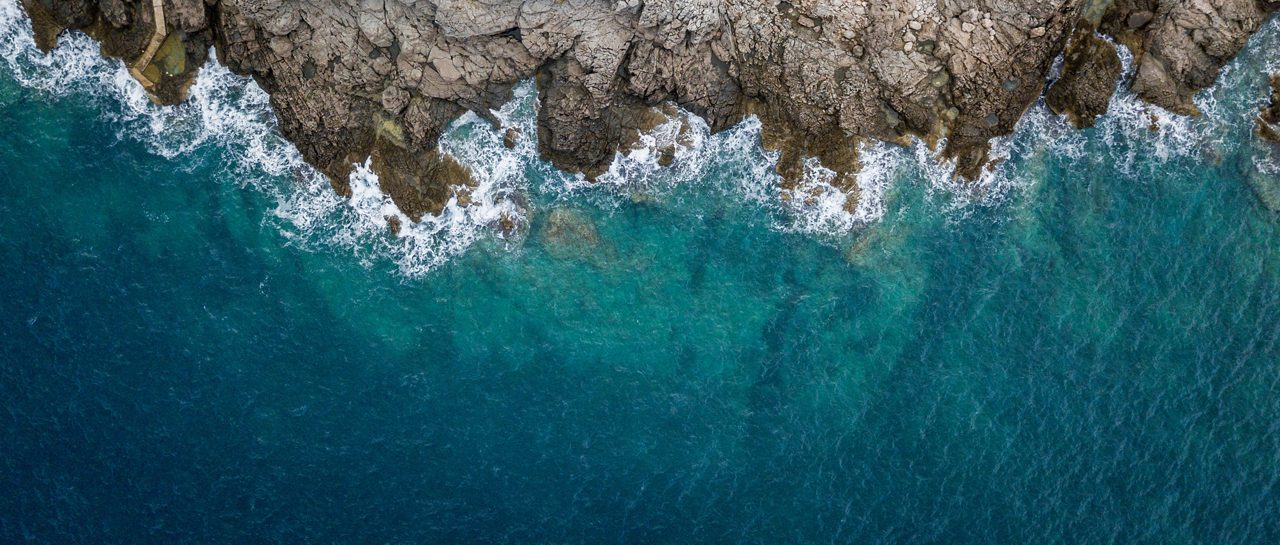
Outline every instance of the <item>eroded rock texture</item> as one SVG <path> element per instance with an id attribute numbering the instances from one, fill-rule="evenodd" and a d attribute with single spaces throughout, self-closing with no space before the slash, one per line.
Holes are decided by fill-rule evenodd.
<path id="1" fill-rule="evenodd" d="M 901 143 L 916 135 L 934 143 L 946 137 L 945 155 L 956 159 L 959 175 L 975 177 L 986 163 L 989 139 L 1008 133 L 1044 90 L 1044 80 L 1057 57 L 1066 50 L 1063 75 L 1050 91 L 1050 104 L 1082 126 L 1104 111 L 1121 69 L 1113 46 L 1095 34 L 1106 34 L 1134 50 L 1138 69 L 1132 87 L 1140 97 L 1177 113 L 1195 113 L 1192 94 L 1208 85 L 1280 3 L 1258 0 L 607 0 L 24 0 L 42 47 L 52 47 L 63 28 L 82 29 L 103 42 L 104 53 L 124 59 L 159 102 L 177 102 L 213 43 L 221 63 L 255 78 L 270 93 L 285 135 L 344 192 L 351 166 L 369 156 L 392 198 L 413 218 L 439 209 L 468 174 L 436 147 L 444 126 L 469 109 L 483 115 L 507 100 L 515 83 L 534 77 L 541 93 L 537 138 L 543 156 L 561 168 L 596 175 L 607 169 L 617 150 L 651 121 L 655 107 L 673 102 L 705 118 L 714 131 L 724 129 L 752 113 L 764 121 L 764 145 L 782 151 L 778 169 L 787 180 L 797 177 L 804 157 L 817 157 L 851 188 L 858 140 L 869 138 Z"/>
<path id="2" fill-rule="evenodd" d="M 1046 94 L 1047 105 L 1056 113 L 1066 116 L 1076 128 L 1092 127 L 1097 117 L 1107 112 L 1113 91 L 1122 73 L 1122 62 L 1115 47 L 1096 33 L 1096 22 L 1085 19 L 1078 24 L 1064 53 L 1062 72 L 1059 77 L 1049 88 Z"/>

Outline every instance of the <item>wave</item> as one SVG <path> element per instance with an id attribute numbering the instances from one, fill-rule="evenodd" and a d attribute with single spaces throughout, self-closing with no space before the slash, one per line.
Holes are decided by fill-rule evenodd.
<path id="1" fill-rule="evenodd" d="M 46 56 L 35 48 L 29 21 L 14 0 L 0 0 L 0 57 L 18 84 L 49 96 L 88 100 L 100 108 L 103 120 L 120 126 L 119 137 L 139 141 L 150 151 L 164 158 L 197 157 L 194 151 L 217 150 L 227 179 L 267 195 L 275 207 L 266 219 L 293 244 L 308 249 L 339 248 L 357 255 L 366 267 L 388 258 L 409 276 L 423 275 L 458 255 L 489 232 L 500 220 L 525 221 L 518 200 L 509 198 L 511 185 L 521 183 L 519 173 L 510 169 L 511 159 L 492 161 L 481 146 L 449 140 L 443 149 L 460 156 L 480 176 L 468 207 L 451 200 L 443 213 L 413 224 L 377 189 L 377 180 L 365 164 L 357 167 L 351 177 L 353 198 L 339 198 L 323 175 L 305 163 L 296 148 L 281 136 L 267 94 L 250 79 L 233 74 L 214 60 L 201 69 L 186 103 L 168 107 L 154 105 L 119 60 L 101 58 L 97 43 L 77 31 L 62 35 L 59 47 Z M 388 236 L 388 216 L 399 216 L 404 226 L 399 237 Z M 451 132 L 480 122 L 474 115 L 456 121 Z M 533 153 L 527 146 L 513 153 Z"/>
<path id="2" fill-rule="evenodd" d="M 907 148 L 878 142 L 862 143 L 856 195 L 846 194 L 831 183 L 835 174 L 811 159 L 805 162 L 805 175 L 795 189 L 783 190 L 773 167 L 778 155 L 760 148 L 761 121 L 753 117 L 713 136 L 703 120 L 681 109 L 640 137 L 637 146 L 618 155 L 609 171 L 594 182 L 559 171 L 540 159 L 536 147 L 537 91 L 529 81 L 516 87 L 512 101 L 493 113 L 499 127 L 469 113 L 449 126 L 440 148 L 471 169 L 477 184 L 464 205 L 454 197 L 441 213 L 413 224 L 382 192 L 366 161 L 351 176 L 352 198 L 340 198 L 280 133 L 266 93 L 250 79 L 238 76 L 213 61 L 202 68 L 186 102 L 174 107 L 154 106 L 119 61 L 101 58 L 97 44 L 81 33 L 67 33 L 56 50 L 47 56 L 35 49 L 29 22 L 14 0 L 0 0 L 0 57 L 18 84 L 45 94 L 96 102 L 105 120 L 122 127 L 121 138 L 136 139 L 162 158 L 194 157 L 193 151 L 217 150 L 229 180 L 267 195 L 275 205 L 267 221 L 296 246 L 308 249 L 338 249 L 355 254 L 366 267 L 390 259 L 408 276 L 425 275 L 486 237 L 517 244 L 534 211 L 535 195 L 553 201 L 583 200 L 608 209 L 672 195 L 677 189 L 700 183 L 717 195 L 767 209 L 774 229 L 805 235 L 841 237 L 882 220 L 889 205 L 889 189 L 899 184 L 924 183 L 926 199 L 956 222 L 977 209 L 1001 206 L 1043 177 L 1038 165 L 1047 155 L 1069 164 L 1091 160 L 1098 145 L 1123 175 L 1145 180 L 1169 161 L 1218 152 L 1243 124 L 1251 122 L 1262 93 L 1253 98 L 1237 96 L 1256 87 L 1257 72 L 1280 70 L 1280 59 L 1266 52 L 1280 50 L 1280 20 L 1272 19 L 1213 88 L 1195 97 L 1203 117 L 1180 117 L 1138 100 L 1127 88 L 1134 71 L 1132 54 L 1119 45 L 1124 71 L 1109 109 L 1093 129 L 1078 132 L 1039 101 L 1030 108 L 1010 135 L 992 141 L 993 165 L 972 182 L 955 178 L 955 166 L 919 140 Z M 388 217 L 400 220 L 400 236 L 388 235 Z M 512 149 L 503 144 L 508 128 L 519 135 Z"/>
<path id="3" fill-rule="evenodd" d="M 1248 142 L 1257 111 L 1265 97 L 1266 74 L 1280 71 L 1280 30 L 1280 18 L 1272 18 L 1251 40 L 1238 57 L 1226 67 L 1215 85 L 1196 95 L 1193 100 L 1202 115 L 1195 117 L 1181 116 L 1141 100 L 1129 89 L 1135 72 L 1134 54 L 1106 36 L 1099 36 L 1115 45 L 1122 61 L 1122 74 L 1116 85 L 1107 113 L 1097 119 L 1094 129 L 1076 130 L 1061 116 L 1054 114 L 1040 98 L 1021 118 L 1010 135 L 992 140 L 992 164 L 977 180 L 967 181 L 954 177 L 954 166 L 922 143 L 916 140 L 909 153 L 891 153 L 886 160 L 893 164 L 880 167 L 907 171 L 906 178 L 923 181 L 929 187 L 929 196 L 953 219 L 965 218 L 975 209 L 1003 205 L 1039 181 L 1041 160 L 1047 154 L 1069 166 L 1083 166 L 1101 154 L 1113 169 L 1138 183 L 1161 179 L 1161 174 L 1180 160 L 1221 160 L 1233 142 Z M 1045 80 L 1048 85 L 1060 75 L 1060 60 Z M 1262 158 L 1260 168 L 1268 168 L 1276 163 L 1275 157 Z"/>

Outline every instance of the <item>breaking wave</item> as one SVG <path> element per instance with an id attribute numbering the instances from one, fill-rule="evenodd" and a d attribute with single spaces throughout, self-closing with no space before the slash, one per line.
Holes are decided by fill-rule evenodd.
<path id="1" fill-rule="evenodd" d="M 699 183 L 720 195 L 767 209 L 775 229 L 808 235 L 842 236 L 882 219 L 890 202 L 889 189 L 900 184 L 924 184 L 928 199 L 956 221 L 976 209 L 1001 205 L 1041 178 L 1037 165 L 1048 155 L 1065 162 L 1087 161 L 1099 145 L 1123 173 L 1140 179 L 1168 160 L 1216 153 L 1242 124 L 1250 124 L 1257 105 L 1231 91 L 1256 84 L 1258 72 L 1229 65 L 1218 85 L 1197 97 L 1201 118 L 1180 117 L 1138 100 L 1127 88 L 1133 72 L 1132 54 L 1119 46 L 1125 72 L 1107 113 L 1092 130 L 1076 131 L 1039 101 L 1020 120 L 1013 134 L 993 141 L 993 165 L 976 181 L 957 180 L 953 166 L 919 140 L 907 148 L 878 142 L 861 144 L 862 169 L 857 175 L 857 195 L 849 195 L 831 184 L 834 173 L 810 159 L 804 178 L 793 190 L 783 190 L 773 169 L 777 155 L 760 148 L 760 121 L 752 117 L 714 136 L 703 120 L 683 110 L 640 137 L 636 147 L 618 155 L 610 170 L 594 182 L 559 171 L 539 159 L 535 141 L 537 94 L 531 82 L 516 87 L 513 100 L 493 113 L 499 127 L 470 113 L 451 124 L 440 147 L 472 170 L 477 184 L 464 204 L 453 198 L 442 213 L 414 224 L 381 192 L 368 164 L 358 165 L 351 178 L 352 198 L 340 198 L 279 132 L 265 91 L 213 61 L 203 67 L 186 103 L 171 108 L 154 106 L 119 61 L 100 58 L 97 44 L 79 32 L 63 35 L 60 47 L 47 56 L 34 49 L 29 22 L 14 0 L 0 0 L 0 56 L 17 82 L 38 92 L 96 102 L 107 121 L 122 125 L 121 137 L 139 140 L 157 155 L 173 159 L 210 146 L 217 150 L 231 180 L 268 196 L 274 206 L 268 221 L 293 244 L 310 249 L 337 248 L 352 253 L 367 265 L 390 259 L 408 276 L 423 275 L 462 253 L 482 238 L 518 239 L 536 208 L 534 195 L 550 201 L 583 200 L 605 208 L 673 195 L 677 188 Z M 1280 58 L 1265 52 L 1280 50 L 1280 20 L 1273 19 L 1241 55 L 1270 70 L 1280 70 Z M 395 217 L 402 227 L 399 237 L 388 235 L 388 218 Z M 512 149 L 503 144 L 508 128 L 518 136 Z"/>
<path id="2" fill-rule="evenodd" d="M 357 167 L 350 180 L 354 195 L 349 199 L 338 197 L 325 177 L 305 163 L 296 148 L 281 136 L 266 93 L 250 79 L 238 76 L 214 61 L 203 67 L 190 91 L 190 100 L 173 107 L 154 106 L 120 61 L 100 57 L 97 43 L 81 33 L 64 33 L 58 48 L 46 56 L 35 49 L 29 22 L 14 0 L 1 0 L 0 5 L 0 57 L 16 81 L 25 87 L 52 96 L 89 100 L 101 110 L 104 120 L 123 126 L 118 136 L 139 141 L 155 154 L 166 158 L 189 157 L 194 150 L 216 149 L 229 177 L 241 186 L 265 193 L 275 205 L 268 220 L 292 243 L 304 248 L 341 248 L 358 256 L 367 265 L 390 258 L 408 275 L 421 275 L 448 261 L 488 234 L 496 220 L 507 215 L 520 222 L 523 212 L 517 201 L 509 198 L 511 185 L 520 183 L 521 175 L 510 168 L 511 161 L 494 161 L 483 153 L 482 146 L 448 140 L 445 151 L 459 155 L 477 172 L 480 183 L 471 193 L 472 204 L 462 207 L 453 199 L 443 213 L 413 225 L 406 221 L 400 237 L 389 237 L 387 216 L 403 216 L 377 188 L 377 181 L 366 165 Z M 466 116 L 455 123 L 451 133 L 478 124 L 476 116 Z"/>

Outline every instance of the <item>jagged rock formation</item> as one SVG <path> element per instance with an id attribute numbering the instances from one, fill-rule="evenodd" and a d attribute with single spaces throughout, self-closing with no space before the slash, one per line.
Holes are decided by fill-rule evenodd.
<path id="1" fill-rule="evenodd" d="M 1139 97 L 1174 112 L 1191 115 L 1199 113 L 1191 101 L 1195 93 L 1211 85 L 1220 76 L 1221 68 L 1233 58 L 1272 12 L 1280 8 L 1280 0 L 1185 0 L 1173 2 L 1156 0 L 1115 0 L 1102 27 L 1103 31 L 1115 37 L 1134 51 L 1138 64 L 1132 88 Z"/>
<path id="2" fill-rule="evenodd" d="M 1066 116 L 1073 125 L 1079 128 L 1092 127 L 1096 118 L 1107 111 L 1111 96 L 1122 71 L 1122 64 L 1116 48 L 1096 33 L 1106 10 L 1102 3 L 1093 3 L 1085 8 L 1064 53 L 1062 72 L 1046 94 L 1047 105 L 1056 113 Z M 1151 19 L 1145 15 L 1134 18 L 1136 23 L 1145 24 Z"/>
<path id="3" fill-rule="evenodd" d="M 914 135 L 932 143 L 946 138 L 945 156 L 956 159 L 960 176 L 975 177 L 986 163 L 989 139 L 1011 132 L 1020 117 L 1044 91 L 1044 81 L 1056 58 L 1066 50 L 1063 75 L 1049 91 L 1050 104 L 1082 126 L 1104 111 L 1121 69 L 1113 47 L 1094 33 L 1105 33 L 1134 51 L 1138 69 L 1132 87 L 1141 98 L 1176 112 L 1195 113 L 1192 95 L 1209 84 L 1280 3 L 1268 0 L 952 0 L 933 1 L 804 0 L 23 0 L 43 48 L 53 47 L 62 29 L 79 28 L 102 41 L 105 54 L 123 58 L 159 102 L 178 102 L 213 44 L 221 61 L 237 72 L 252 75 L 270 94 L 285 135 L 344 192 L 351 166 L 370 156 L 387 192 L 411 218 L 438 210 L 468 178 L 466 170 L 436 148 L 444 126 L 469 109 L 483 116 L 507 100 L 515 83 L 534 77 L 541 93 L 537 136 L 542 155 L 559 167 L 595 176 L 607 169 L 616 151 L 652 122 L 654 107 L 673 102 L 705 118 L 713 130 L 723 130 L 751 113 L 762 117 L 764 145 L 780 151 L 779 172 L 794 181 L 805 157 L 814 157 L 840 174 L 836 182 L 852 189 L 860 138 L 905 142 Z"/>

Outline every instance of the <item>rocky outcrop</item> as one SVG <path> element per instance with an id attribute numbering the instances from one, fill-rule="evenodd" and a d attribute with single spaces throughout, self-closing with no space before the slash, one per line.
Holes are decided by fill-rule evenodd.
<path id="1" fill-rule="evenodd" d="M 1115 47 L 1096 33 L 1109 7 L 1104 2 L 1095 2 L 1085 7 L 1063 56 L 1062 72 L 1046 93 L 1046 103 L 1056 114 L 1065 115 L 1076 128 L 1091 127 L 1098 116 L 1106 113 L 1113 93 L 1122 71 L 1122 62 Z M 1146 24 L 1139 16 L 1134 22 Z"/>
<path id="2" fill-rule="evenodd" d="M 1270 14 L 1280 7 L 1280 2 L 1269 0 L 1115 0 L 1103 25 L 1103 30 L 1118 39 L 1136 53 L 1137 65 L 1131 88 L 1140 98 L 1174 112 L 1191 115 L 1199 113 L 1192 102 L 1194 94 L 1217 80 L 1223 66 L 1235 57 L 1250 36 L 1260 28 Z"/>
<path id="3" fill-rule="evenodd" d="M 780 151 L 779 172 L 794 181 L 808 156 L 837 171 L 837 183 L 852 187 L 858 140 L 945 142 L 944 156 L 955 159 L 960 176 L 975 177 L 986 164 L 990 139 L 1010 133 L 1023 113 L 1044 93 L 1044 82 L 1056 58 L 1066 50 L 1062 77 L 1050 90 L 1050 104 L 1082 126 L 1104 111 L 1120 69 L 1113 47 L 1094 33 L 1104 33 L 1134 50 L 1137 69 L 1132 86 L 1138 96 L 1178 113 L 1196 113 L 1190 97 L 1211 82 L 1278 3 L 1267 0 L 953 0 L 936 2 L 848 0 L 23 0 L 42 48 L 52 47 L 63 28 L 81 29 L 103 42 L 105 54 L 123 58 L 159 103 L 178 102 L 213 44 L 221 62 L 240 73 L 252 75 L 270 95 L 284 134 L 344 193 L 351 166 L 370 156 L 387 192 L 412 218 L 435 211 L 468 184 L 466 170 L 436 148 L 445 125 L 469 109 L 483 116 L 507 100 L 515 83 L 534 77 L 540 91 L 537 139 L 542 155 L 559 167 L 593 176 L 601 173 L 663 104 L 676 104 L 705 118 L 713 130 L 723 130 L 751 113 L 762 118 L 764 145 Z"/>

